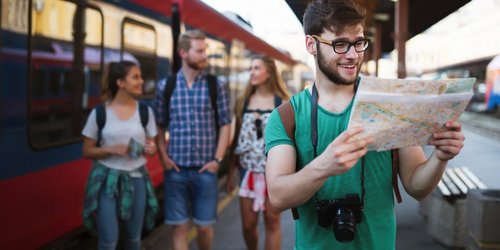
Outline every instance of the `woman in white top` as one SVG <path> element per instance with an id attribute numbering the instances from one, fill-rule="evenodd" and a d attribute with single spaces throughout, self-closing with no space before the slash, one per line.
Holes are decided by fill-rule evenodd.
<path id="1" fill-rule="evenodd" d="M 109 63 L 103 85 L 103 105 L 94 109 L 90 114 L 82 132 L 83 138 L 83 157 L 94 160 L 93 165 L 86 187 L 83 216 L 85 225 L 91 229 L 98 229 L 98 249 L 115 249 L 118 241 L 119 230 L 118 221 L 122 220 L 125 226 L 126 236 L 124 243 L 126 249 L 140 249 L 142 225 L 146 222 L 146 226 L 150 228 L 154 225 L 154 219 L 158 209 L 158 205 L 149 176 L 145 168 L 146 160 L 145 155 L 153 155 L 157 150 L 153 139 L 157 134 L 153 112 L 150 107 L 140 108 L 141 104 L 134 98 L 142 93 L 142 86 L 144 82 L 141 76 L 140 68 L 134 62 L 122 61 Z M 98 128 L 97 120 L 104 115 L 104 122 L 102 129 Z M 142 117 L 147 117 L 147 123 L 143 126 L 141 121 Z"/>
<path id="2" fill-rule="evenodd" d="M 279 76 L 274 59 L 268 56 L 255 56 L 251 59 L 250 78 L 244 91 L 236 102 L 235 109 L 236 127 L 231 149 L 231 152 L 234 156 L 229 168 L 226 189 L 230 192 L 234 187 L 234 170 L 239 169 L 241 178 L 239 194 L 240 198 L 240 209 L 242 221 L 244 239 L 248 249 L 257 249 L 258 243 L 258 236 L 257 225 L 259 213 L 263 212 L 266 230 L 265 249 L 281 249 L 280 213 L 276 212 L 271 206 L 267 194 L 265 179 L 265 155 L 264 132 L 268 117 L 275 107 L 280 104 L 282 100 L 288 100 L 289 96 L 284 83 Z"/>

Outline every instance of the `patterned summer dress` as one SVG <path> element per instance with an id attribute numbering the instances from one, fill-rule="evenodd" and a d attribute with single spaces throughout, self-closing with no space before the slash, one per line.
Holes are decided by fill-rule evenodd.
<path id="1" fill-rule="evenodd" d="M 264 132 L 267 124 L 267 121 L 273 109 L 266 110 L 256 109 L 257 110 L 247 109 L 245 105 L 241 128 L 234 154 L 239 155 L 239 162 L 245 173 L 242 180 L 239 195 L 242 197 L 254 198 L 253 209 L 255 211 L 264 211 L 265 207 L 264 203 L 267 196 L 267 192 L 265 178 L 265 163 L 266 165 Z M 278 106 L 281 102 L 281 99 L 277 96 L 274 103 Z M 256 112 L 261 116 L 255 116 Z"/>

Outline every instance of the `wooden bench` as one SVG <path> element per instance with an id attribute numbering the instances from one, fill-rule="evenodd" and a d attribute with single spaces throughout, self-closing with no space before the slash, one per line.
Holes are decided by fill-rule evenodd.
<path id="1" fill-rule="evenodd" d="M 440 181 L 438 184 L 438 188 L 441 193 L 446 200 L 452 201 L 465 198 L 468 190 L 473 189 L 486 189 L 487 187 L 482 181 L 478 179 L 476 175 L 470 171 L 467 167 L 462 167 L 458 168 L 447 168 Z"/>

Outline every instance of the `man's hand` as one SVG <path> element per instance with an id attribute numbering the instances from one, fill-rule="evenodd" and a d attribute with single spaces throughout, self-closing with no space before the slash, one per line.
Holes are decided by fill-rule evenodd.
<path id="1" fill-rule="evenodd" d="M 160 158 L 162 165 L 165 170 L 170 170 L 173 168 L 176 172 L 180 172 L 180 170 L 178 166 L 176 165 L 174 161 L 169 158 L 165 151 L 161 150 L 159 150 L 160 154 Z"/>
<path id="2" fill-rule="evenodd" d="M 363 128 L 359 127 L 353 127 L 345 131 L 341 134 L 331 143 L 327 147 L 321 155 L 321 162 L 320 166 L 326 171 L 328 176 L 334 176 L 342 174 L 351 169 L 361 157 L 367 153 L 367 146 L 373 142 L 373 138 L 360 139 L 352 140 L 353 136 L 357 135 L 363 131 Z"/>
<path id="3" fill-rule="evenodd" d="M 465 138 L 461 130 L 461 123 L 454 121 L 448 121 L 445 123 L 446 131 L 434 133 L 429 145 L 434 145 L 436 150 L 436 155 L 439 160 L 445 161 L 449 160 L 453 158 L 460 152 L 464 145 Z"/>
<path id="4" fill-rule="evenodd" d="M 214 160 L 205 164 L 198 172 L 199 173 L 201 173 L 205 171 L 208 171 L 212 173 L 217 173 L 219 168 L 220 168 L 219 163 Z"/>

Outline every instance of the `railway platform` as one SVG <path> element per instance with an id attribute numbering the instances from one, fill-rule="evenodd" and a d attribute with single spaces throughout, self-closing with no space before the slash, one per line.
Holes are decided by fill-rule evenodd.
<path id="1" fill-rule="evenodd" d="M 500 119 L 489 115 L 465 112 L 460 119 L 462 123 L 466 140 L 462 153 L 449 162 L 449 168 L 467 167 L 491 189 L 500 189 L 500 168 L 498 164 L 500 157 Z M 397 224 L 396 249 L 413 250 L 425 249 L 430 250 L 442 250 L 449 249 L 432 238 L 427 230 L 426 221 L 421 212 L 419 202 L 412 198 L 402 190 L 403 203 L 395 205 Z M 218 221 L 215 225 L 213 250 L 234 250 L 245 249 L 242 233 L 239 209 L 239 204 L 236 190 L 229 194 L 223 191 L 224 176 L 219 181 Z M 143 240 L 143 249 L 151 250 L 170 249 L 172 228 L 165 225 L 161 225 L 148 234 Z M 294 223 L 291 213 L 288 209 L 282 213 L 281 221 L 282 235 L 282 249 L 293 249 L 295 236 Z M 65 249 L 81 250 L 95 249 L 95 237 L 82 244 L 73 244 L 76 246 Z M 198 249 L 196 243 L 196 231 L 192 228 L 189 233 L 189 250 Z M 260 217 L 259 226 L 259 249 L 264 249 L 264 223 Z M 424 147 L 424 151 L 428 154 L 432 151 L 432 147 Z M 56 249 L 50 247 L 46 249 Z"/>

